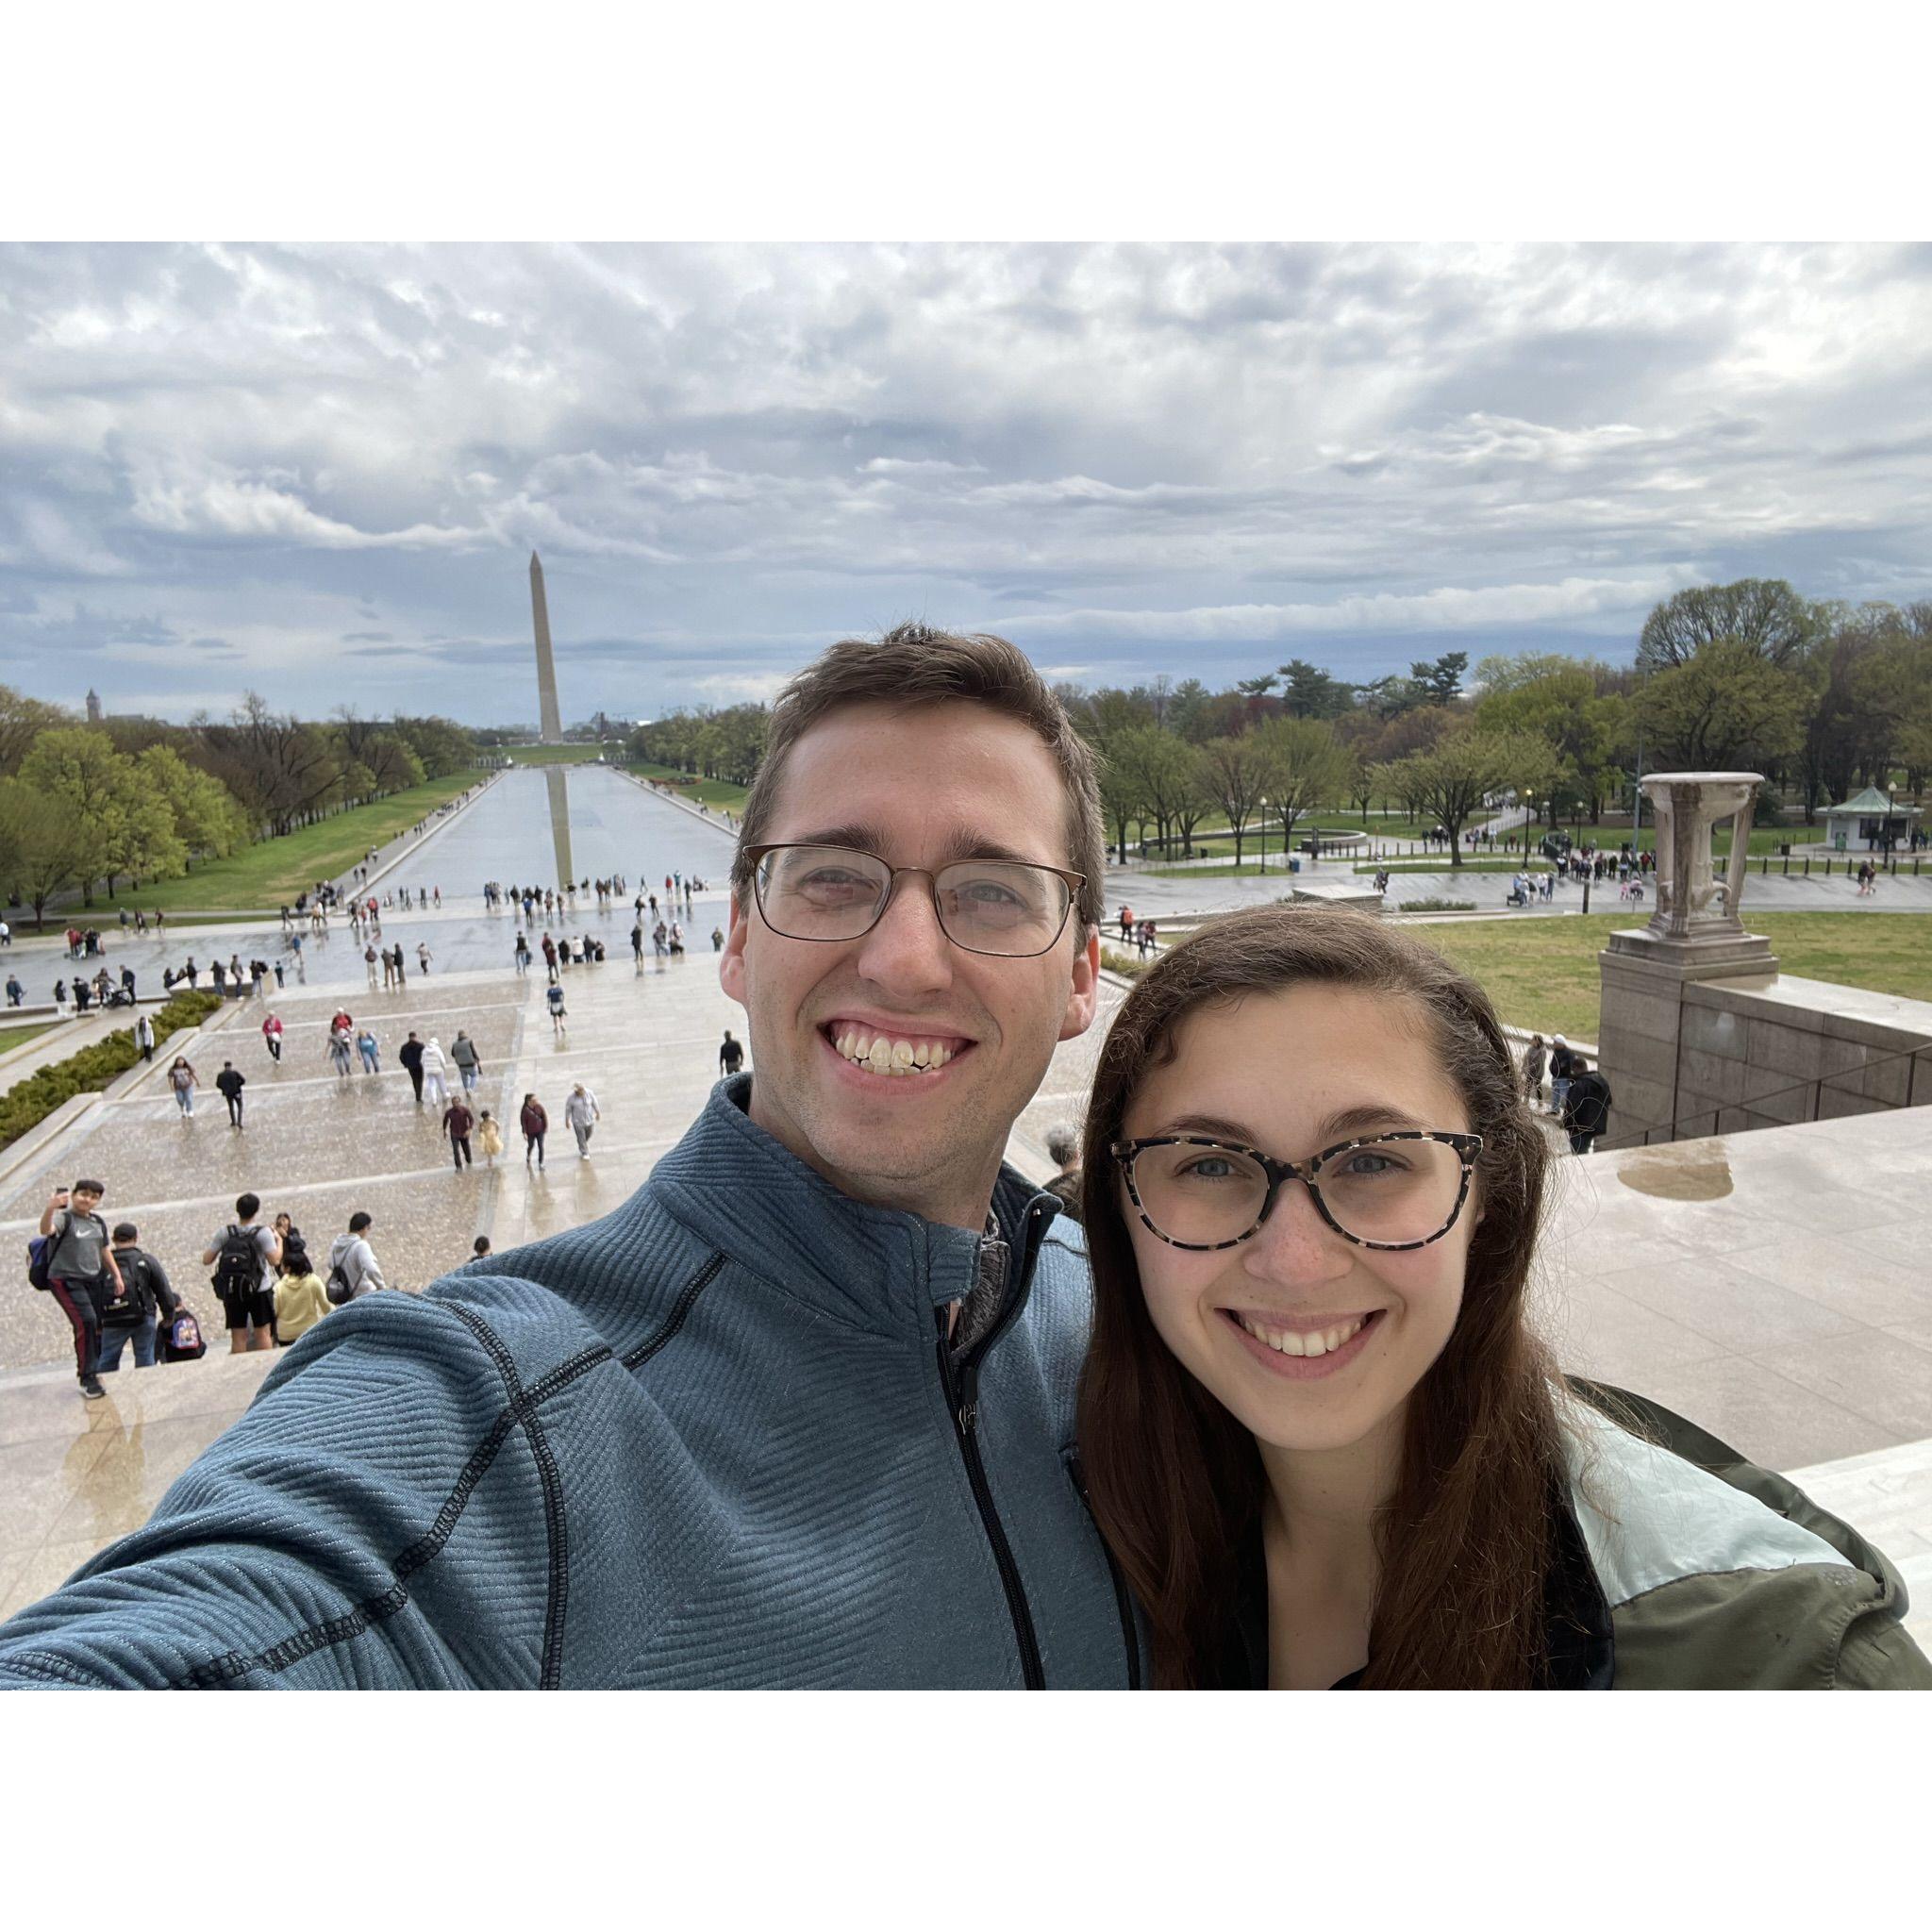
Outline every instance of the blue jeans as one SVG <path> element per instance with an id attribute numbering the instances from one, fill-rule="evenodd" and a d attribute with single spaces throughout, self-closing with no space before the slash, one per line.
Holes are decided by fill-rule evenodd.
<path id="1" fill-rule="evenodd" d="M 1568 1076 L 1559 1079 L 1553 1076 L 1551 1082 L 1551 1113 L 1560 1118 L 1571 1082 Z"/>
<path id="2" fill-rule="evenodd" d="M 366 1072 L 374 1074 L 379 1071 L 378 1060 L 378 1050 L 371 1047 L 359 1048 Z"/>
<path id="3" fill-rule="evenodd" d="M 134 1348 L 134 1364 L 137 1368 L 155 1367 L 157 1322 L 155 1316 L 148 1316 L 137 1326 L 103 1326 L 100 1338 L 97 1373 L 118 1371 L 124 1344 L 131 1341 Z"/>

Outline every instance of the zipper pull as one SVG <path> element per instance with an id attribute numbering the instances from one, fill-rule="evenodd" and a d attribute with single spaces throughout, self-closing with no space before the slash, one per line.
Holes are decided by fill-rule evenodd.
<path id="1" fill-rule="evenodd" d="M 975 1363 L 968 1363 L 961 1366 L 957 1386 L 959 1405 L 957 1412 L 958 1424 L 962 1432 L 969 1434 L 975 1428 L 977 1417 L 976 1392 L 977 1368 Z"/>

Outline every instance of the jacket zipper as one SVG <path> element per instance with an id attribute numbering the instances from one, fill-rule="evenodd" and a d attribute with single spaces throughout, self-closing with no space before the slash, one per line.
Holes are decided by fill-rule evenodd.
<path id="1" fill-rule="evenodd" d="M 978 1358 L 991 1336 L 955 1372 L 951 1359 L 945 1308 L 938 1309 L 938 1355 L 941 1375 L 975 1503 L 1002 1580 L 1021 1657 L 1024 1689 L 1044 1690 L 1045 1680 L 1038 1641 L 1018 1567 L 994 1505 L 977 1439 L 976 1382 Z"/>

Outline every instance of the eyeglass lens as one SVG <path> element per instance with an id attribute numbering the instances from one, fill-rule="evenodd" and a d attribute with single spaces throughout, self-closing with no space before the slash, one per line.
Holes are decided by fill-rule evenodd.
<path id="1" fill-rule="evenodd" d="M 941 867 L 932 878 L 941 924 L 955 943 L 976 952 L 1020 956 L 1041 953 L 1053 944 L 1064 924 L 1072 896 L 1064 879 L 1042 867 L 995 860 L 968 860 Z M 768 854 L 758 874 L 759 904 L 766 921 L 782 935 L 804 940 L 835 941 L 858 938 L 876 923 L 891 889 L 892 874 L 883 862 L 868 853 L 834 846 L 785 846 Z"/>
<path id="2" fill-rule="evenodd" d="M 1393 1243 L 1424 1241 L 1441 1233 L 1453 1219 L 1463 1184 L 1461 1158 L 1451 1145 L 1421 1139 L 1369 1141 L 1331 1158 L 1317 1173 L 1316 1185 L 1328 1213 L 1342 1230 L 1363 1241 Z M 1205 1245 L 1238 1240 L 1257 1225 L 1269 1191 L 1269 1174 L 1256 1160 L 1232 1149 L 1181 1144 L 1140 1149 L 1133 1165 L 1134 1185 L 1145 1215 L 1161 1234 L 1175 1241 Z"/>

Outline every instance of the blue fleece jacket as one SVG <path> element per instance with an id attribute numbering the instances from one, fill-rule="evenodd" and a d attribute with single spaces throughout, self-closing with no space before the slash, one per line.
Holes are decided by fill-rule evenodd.
<path id="1" fill-rule="evenodd" d="M 1078 1227 L 1052 1224 L 1058 1203 L 1003 1170 L 993 1209 L 1012 1252 L 1000 1320 L 963 1363 L 942 1342 L 943 1308 L 975 1286 L 981 1238 L 846 1198 L 748 1121 L 749 1074 L 721 1085 L 687 1135 L 624 1208 L 591 1224 L 463 1269 L 422 1295 L 362 1297 L 305 1336 L 267 1377 L 250 1410 L 174 1485 L 146 1526 L 97 1556 L 58 1592 L 0 1626 L 0 1683 L 127 1686 L 446 1687 L 1127 1687 L 1140 1670 L 1127 1602 L 1075 1485 L 1071 1424 L 1091 1293 Z"/>

